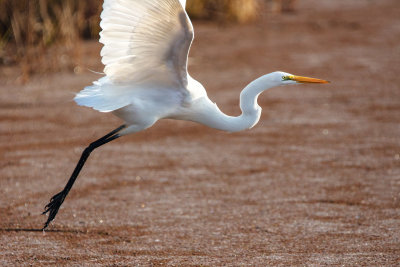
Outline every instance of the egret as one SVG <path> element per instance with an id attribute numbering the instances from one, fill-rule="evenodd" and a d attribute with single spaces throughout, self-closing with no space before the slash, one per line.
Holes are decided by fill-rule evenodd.
<path id="1" fill-rule="evenodd" d="M 93 150 L 124 135 L 138 132 L 150 127 L 160 119 L 171 119 L 193 121 L 217 129 L 230 132 L 235 132 L 251 128 L 258 123 L 261 113 L 261 108 L 257 103 L 258 96 L 264 91 L 275 86 L 302 83 L 328 83 L 324 80 L 298 76 L 278 71 L 261 76 L 246 86 L 240 94 L 240 107 L 242 114 L 236 117 L 226 115 L 208 97 L 205 89 L 202 84 L 191 77 L 187 70 L 188 54 L 194 36 L 191 22 L 185 10 L 185 0 L 104 0 L 101 16 L 100 42 L 104 45 L 101 51 L 102 62 L 105 66 L 104 70 L 105 76 L 79 92 L 74 99 L 78 105 L 90 107 L 101 112 L 111 112 L 123 120 L 124 124 L 89 145 L 83 152 L 71 176 L 63 190 L 53 196 L 45 207 L 43 214 L 50 213 L 44 225 L 43 231 L 55 217 L 86 161 Z"/>

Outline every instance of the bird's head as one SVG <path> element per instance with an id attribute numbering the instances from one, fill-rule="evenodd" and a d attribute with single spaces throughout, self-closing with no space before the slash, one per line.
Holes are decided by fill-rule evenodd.
<path id="1" fill-rule="evenodd" d="M 273 73 L 273 78 L 278 84 L 283 85 L 290 84 L 309 83 L 329 83 L 329 81 L 324 80 L 320 79 L 307 77 L 299 76 L 284 72 L 278 71 Z"/>
<path id="2" fill-rule="evenodd" d="M 258 95 L 266 90 L 277 86 L 293 84 L 310 83 L 329 83 L 329 81 L 324 80 L 320 79 L 307 77 L 299 76 L 284 72 L 277 71 L 262 76 L 250 83 L 242 92 L 251 92 Z"/>

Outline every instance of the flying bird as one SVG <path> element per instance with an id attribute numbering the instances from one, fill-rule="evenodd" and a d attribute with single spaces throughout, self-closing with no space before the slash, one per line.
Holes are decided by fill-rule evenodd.
<path id="1" fill-rule="evenodd" d="M 50 213 L 43 227 L 43 231 L 55 217 L 91 152 L 98 147 L 125 135 L 138 132 L 150 127 L 160 119 L 171 119 L 193 121 L 217 129 L 230 132 L 235 132 L 251 128 L 258 123 L 261 113 L 261 108 L 257 103 L 257 97 L 264 91 L 275 86 L 303 83 L 328 83 L 324 80 L 298 76 L 278 71 L 261 76 L 246 86 L 240 94 L 240 107 L 242 114 L 236 117 L 224 114 L 207 96 L 207 92 L 201 83 L 192 78 L 187 71 L 189 49 L 194 37 L 192 24 L 185 10 L 185 0 L 104 0 L 101 18 L 100 42 L 104 45 L 101 51 L 102 62 L 105 66 L 104 70 L 105 76 L 79 92 L 74 99 L 78 105 L 90 107 L 101 112 L 111 112 L 123 120 L 124 124 L 89 145 L 83 152 L 71 176 L 63 190 L 52 197 L 46 206 L 43 214 Z"/>

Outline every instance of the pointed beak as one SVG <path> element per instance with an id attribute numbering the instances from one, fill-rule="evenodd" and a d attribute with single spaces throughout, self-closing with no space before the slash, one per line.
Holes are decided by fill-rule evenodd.
<path id="1" fill-rule="evenodd" d="M 289 77 L 291 78 L 290 79 L 299 83 L 331 83 L 328 81 L 324 80 L 315 78 L 305 77 L 293 75 Z"/>

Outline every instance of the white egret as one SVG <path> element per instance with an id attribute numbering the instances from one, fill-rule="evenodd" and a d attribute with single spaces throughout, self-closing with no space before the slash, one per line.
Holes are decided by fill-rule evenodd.
<path id="1" fill-rule="evenodd" d="M 242 113 L 239 117 L 226 116 L 207 96 L 206 91 L 202 85 L 188 74 L 187 69 L 188 54 L 193 38 L 193 30 L 191 22 L 185 10 L 185 0 L 105 0 L 103 6 L 100 25 L 102 29 L 100 36 L 100 42 L 104 44 L 101 53 L 105 76 L 84 89 L 76 95 L 75 100 L 79 105 L 86 106 L 102 112 L 111 112 L 122 119 L 126 123 L 108 134 L 92 143 L 84 150 L 80 159 L 68 182 L 62 191 L 52 197 L 43 214 L 49 212 L 49 216 L 43 228 L 44 230 L 54 218 L 91 152 L 98 147 L 124 135 L 141 131 L 151 126 L 160 119 L 172 119 L 193 121 L 214 128 L 230 132 L 235 132 L 251 128 L 258 122 L 261 114 L 261 108 L 257 103 L 257 97 L 264 91 L 275 86 L 300 83 L 328 83 L 323 80 L 297 76 L 283 72 L 274 72 L 258 78 L 245 87 L 240 95 L 240 106 Z"/>

